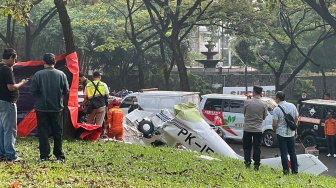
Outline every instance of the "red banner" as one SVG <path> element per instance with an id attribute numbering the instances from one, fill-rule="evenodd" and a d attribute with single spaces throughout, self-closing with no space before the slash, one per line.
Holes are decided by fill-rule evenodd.
<path id="1" fill-rule="evenodd" d="M 67 106 L 70 112 L 70 116 L 73 127 L 77 129 L 81 127 L 86 130 L 81 134 L 80 138 L 95 141 L 93 140 L 97 140 L 101 132 L 101 127 L 97 125 L 86 124 L 82 124 L 77 122 L 78 112 L 78 95 L 79 75 L 78 60 L 76 52 L 68 55 L 60 55 L 56 57 L 56 63 L 55 67 L 64 68 L 61 64 L 65 61 L 65 66 L 72 74 L 72 83 L 70 83 L 69 98 Z M 18 136 L 27 136 L 36 128 L 37 124 L 36 115 L 32 105 L 30 106 L 24 106 L 25 109 L 28 109 L 28 111 L 23 110 L 18 108 L 18 112 L 20 110 L 26 112 L 25 117 L 19 122 L 18 127 Z M 21 62 L 14 65 L 14 73 L 16 68 L 17 74 L 15 74 L 16 77 L 20 77 L 20 75 L 25 73 L 32 75 L 39 70 L 43 69 L 43 61 L 29 61 L 25 62 Z M 31 100 L 31 96 L 26 95 L 26 99 L 21 99 L 22 103 L 26 103 L 27 100 Z M 32 73 L 27 73 L 29 71 Z"/>

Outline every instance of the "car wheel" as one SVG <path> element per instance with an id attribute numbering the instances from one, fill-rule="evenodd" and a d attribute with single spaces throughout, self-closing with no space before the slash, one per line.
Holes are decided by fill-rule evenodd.
<path id="1" fill-rule="evenodd" d="M 142 120 L 139 124 L 138 129 L 142 134 L 143 132 L 144 137 L 147 138 L 148 138 L 150 134 L 154 131 L 154 126 L 152 122 L 147 120 Z"/>
<path id="2" fill-rule="evenodd" d="M 265 146 L 269 148 L 276 147 L 277 145 L 277 137 L 275 133 L 273 131 L 269 130 L 264 132 L 262 137 L 262 141 Z"/>
<path id="3" fill-rule="evenodd" d="M 316 141 L 315 137 L 311 135 L 308 135 L 304 137 L 302 141 L 303 146 L 306 147 L 312 146 L 316 146 Z"/>

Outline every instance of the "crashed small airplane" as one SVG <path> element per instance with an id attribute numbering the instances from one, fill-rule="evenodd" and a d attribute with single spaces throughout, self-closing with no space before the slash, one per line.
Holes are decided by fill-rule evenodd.
<path id="1" fill-rule="evenodd" d="M 135 110 L 131 113 L 125 116 L 124 127 L 124 141 L 127 142 L 148 145 L 156 141 L 160 141 L 174 148 L 179 143 L 188 149 L 200 152 L 214 153 L 233 158 L 243 160 L 243 157 L 238 155 L 204 120 L 199 113 L 195 105 L 191 103 L 187 104 L 182 103 L 174 106 L 174 114 L 168 110 L 164 110 L 149 119 L 152 113 L 143 111 Z M 318 175 L 327 170 L 327 168 L 316 156 L 309 154 L 302 154 L 297 155 L 299 166 L 299 172 L 308 173 Z M 280 157 L 261 159 L 261 164 L 277 168 L 282 168 Z"/>

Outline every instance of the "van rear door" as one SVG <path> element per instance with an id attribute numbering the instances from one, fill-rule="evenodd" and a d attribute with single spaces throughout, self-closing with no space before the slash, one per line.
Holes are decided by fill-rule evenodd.
<path id="1" fill-rule="evenodd" d="M 159 104 L 160 96 L 143 95 L 142 94 L 141 98 L 138 99 L 139 103 L 139 104 L 143 109 L 145 111 L 154 112 L 152 113 L 157 113 L 159 109 Z"/>
<path id="2" fill-rule="evenodd" d="M 159 111 L 163 109 L 167 109 L 171 111 L 173 111 L 174 107 L 174 105 L 179 104 L 180 102 L 180 97 L 178 96 L 160 96 L 159 99 L 159 108 L 158 106 L 159 110 L 158 108 Z"/>
<path id="3" fill-rule="evenodd" d="M 190 95 L 186 95 L 182 96 L 181 103 L 191 103 L 195 104 L 198 109 L 198 107 L 200 102 L 200 98 L 198 94 L 192 94 Z"/>

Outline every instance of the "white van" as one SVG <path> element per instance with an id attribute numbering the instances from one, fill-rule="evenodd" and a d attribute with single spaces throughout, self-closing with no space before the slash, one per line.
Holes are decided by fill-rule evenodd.
<path id="1" fill-rule="evenodd" d="M 226 134 L 226 138 L 242 140 L 244 123 L 244 101 L 247 100 L 247 97 L 243 95 L 217 94 L 210 94 L 206 95 L 203 95 L 199 106 L 199 110 L 203 118 L 211 125 L 215 126 L 219 126 L 223 128 Z M 277 147 L 277 138 L 272 128 L 272 119 L 273 109 L 277 104 L 273 99 L 266 97 L 260 98 L 267 103 L 268 107 L 268 111 L 266 119 L 263 122 L 263 135 L 262 139 L 263 143 L 266 147 Z"/>
<path id="2" fill-rule="evenodd" d="M 158 113 L 163 109 L 167 109 L 173 111 L 173 109 L 174 105 L 182 103 L 188 103 L 190 102 L 195 104 L 198 106 L 200 101 L 199 92 L 195 92 L 173 91 L 147 91 L 145 92 L 138 92 L 132 93 L 128 95 L 121 101 L 120 107 L 123 111 L 125 115 L 126 113 L 127 115 L 129 106 L 132 104 L 132 100 L 136 97 L 138 99 L 138 103 L 144 110 L 145 111 L 153 112 L 154 113 Z"/>

